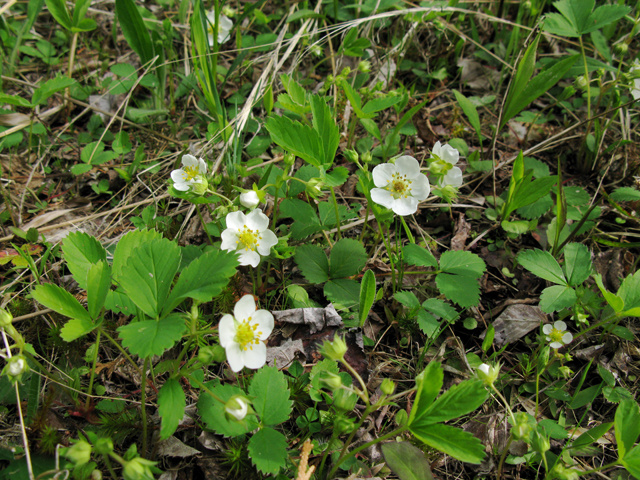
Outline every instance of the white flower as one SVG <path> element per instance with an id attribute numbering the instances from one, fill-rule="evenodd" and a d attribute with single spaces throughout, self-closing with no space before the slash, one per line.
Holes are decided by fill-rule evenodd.
<path id="1" fill-rule="evenodd" d="M 199 184 L 205 184 L 206 180 L 203 175 L 206 174 L 207 167 L 205 161 L 202 159 L 198 159 L 192 155 L 187 154 L 182 157 L 183 168 L 171 171 L 171 179 L 173 180 L 175 189 L 181 191 L 188 191 L 190 188 Z"/>
<path id="2" fill-rule="evenodd" d="M 633 78 L 633 86 L 630 90 L 631 95 L 633 96 L 634 100 L 638 100 L 640 97 L 640 77 L 636 77 L 637 78 Z M 629 72 L 634 77 L 640 74 L 640 63 L 636 60 L 632 65 Z"/>
<path id="3" fill-rule="evenodd" d="M 239 254 L 239 259 L 240 265 L 250 265 L 254 267 L 258 266 L 260 259 L 260 255 L 266 256 L 269 255 L 271 247 L 277 244 L 278 240 L 276 236 L 272 231 L 268 230 L 269 219 L 261 210 L 257 209 L 251 212 L 247 215 L 239 211 L 230 213 L 226 216 L 226 221 L 227 229 L 224 230 L 221 235 L 222 240 L 221 249 L 229 251 L 237 251 Z"/>
<path id="4" fill-rule="evenodd" d="M 500 364 L 493 366 L 483 363 L 477 367 L 478 372 L 477 373 L 479 379 L 483 381 L 487 385 L 492 385 L 497 379 L 500 373 Z"/>
<path id="5" fill-rule="evenodd" d="M 253 208 L 257 206 L 260 202 L 258 195 L 255 191 L 251 190 L 240 195 L 240 203 L 247 208 Z"/>
<path id="6" fill-rule="evenodd" d="M 14 360 L 9 362 L 7 372 L 10 376 L 14 377 L 18 376 L 24 372 L 26 363 L 23 358 L 15 358 Z"/>
<path id="7" fill-rule="evenodd" d="M 460 168 L 454 166 L 439 180 L 438 185 L 442 187 L 449 185 L 455 187 L 459 187 L 463 184 L 463 179 L 462 172 Z"/>
<path id="8" fill-rule="evenodd" d="M 245 294 L 236 304 L 234 308 L 234 315 L 227 314 L 222 317 L 219 324 L 219 333 L 220 345 L 225 348 L 227 359 L 232 370 L 237 373 L 244 367 L 255 369 L 262 367 L 266 361 L 266 346 L 264 342 L 272 332 L 274 325 L 274 316 L 266 310 L 257 310 L 253 296 Z"/>
<path id="9" fill-rule="evenodd" d="M 448 144 L 442 145 L 440 141 L 437 141 L 432 150 L 431 157 L 437 159 L 442 160 L 451 165 L 456 165 L 459 159 L 459 151 Z"/>
<path id="10" fill-rule="evenodd" d="M 226 15 L 222 14 L 220 16 L 220 24 L 218 27 L 218 44 L 222 44 L 229 40 L 230 36 L 230 32 L 233 27 L 233 23 Z M 210 11 L 207 15 L 208 23 L 208 41 L 210 46 L 214 46 L 214 28 L 216 20 L 214 11 Z"/>
<path id="11" fill-rule="evenodd" d="M 543 325 L 543 332 L 546 336 L 546 340 L 551 342 L 550 345 L 551 348 L 558 349 L 570 343 L 573 339 L 573 335 L 569 332 L 565 332 L 567 326 L 565 322 L 561 321 L 557 321 L 553 324 L 553 328 L 550 324 Z"/>
<path id="12" fill-rule="evenodd" d="M 462 172 L 460 168 L 455 166 L 459 160 L 459 154 L 458 150 L 448 144 L 442 145 L 439 140 L 433 147 L 430 158 L 439 163 L 438 168 L 438 172 L 445 172 L 445 175 L 441 177 L 438 182 L 438 186 L 443 187 L 449 185 L 457 188 L 461 186 L 463 182 Z"/>
<path id="13" fill-rule="evenodd" d="M 230 398 L 227 402 L 225 406 L 225 412 L 230 415 L 233 416 L 236 420 L 240 421 L 244 419 L 248 412 L 248 402 L 241 396 L 237 395 Z"/>
<path id="14" fill-rule="evenodd" d="M 376 188 L 371 189 L 371 197 L 374 202 L 392 210 L 397 214 L 403 216 L 415 213 L 419 202 L 426 199 L 430 192 L 429 182 L 426 176 L 421 173 L 418 161 L 410 156 L 402 156 L 396 159 L 395 164 L 387 163 L 376 166 L 373 170 L 373 178 Z"/>

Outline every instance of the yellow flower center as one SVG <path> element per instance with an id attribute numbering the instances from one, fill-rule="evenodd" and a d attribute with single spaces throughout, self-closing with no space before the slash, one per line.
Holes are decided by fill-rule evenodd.
<path id="1" fill-rule="evenodd" d="M 243 229 L 238 229 L 237 241 L 235 242 L 238 244 L 237 249 L 241 250 L 242 249 L 248 250 L 255 251 L 260 244 L 258 243 L 262 238 L 259 231 L 250 229 L 245 225 L 243 225 Z"/>
<path id="2" fill-rule="evenodd" d="M 235 342 L 239 344 L 240 350 L 244 351 L 248 349 L 252 349 L 254 344 L 258 345 L 260 335 L 262 335 L 262 331 L 256 331 L 258 327 L 258 324 L 250 325 L 251 318 L 250 316 L 247 320 L 240 322 L 236 330 Z"/>
<path id="3" fill-rule="evenodd" d="M 410 195 L 411 191 L 410 185 L 412 181 L 407 179 L 406 176 L 399 173 L 392 173 L 392 179 L 387 181 L 388 184 L 386 188 L 392 195 L 395 199 L 402 198 L 400 197 L 406 198 Z"/>
<path id="4" fill-rule="evenodd" d="M 185 166 L 182 168 L 183 172 L 183 177 L 184 181 L 190 181 L 195 179 L 199 174 L 199 169 L 197 165 L 192 165 L 194 166 Z"/>
<path id="5" fill-rule="evenodd" d="M 553 328 L 549 335 L 550 338 L 552 342 L 563 343 L 562 339 L 564 335 L 564 331 L 559 330 L 555 328 Z"/>

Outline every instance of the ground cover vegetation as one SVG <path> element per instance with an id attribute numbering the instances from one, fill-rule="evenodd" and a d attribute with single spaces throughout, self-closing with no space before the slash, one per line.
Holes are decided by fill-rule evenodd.
<path id="1" fill-rule="evenodd" d="M 640 313 L 638 132 L 640 4 L 622 0 L 433 1 L 363 0 L 225 2 L 221 0 L 116 0 L 112 2 L 34 0 L 6 2 L 0 9 L 2 71 L 0 97 L 1 293 L 0 478 L 149 479 L 226 478 L 325 479 L 540 478 L 640 478 L 640 408 L 637 404 Z"/>

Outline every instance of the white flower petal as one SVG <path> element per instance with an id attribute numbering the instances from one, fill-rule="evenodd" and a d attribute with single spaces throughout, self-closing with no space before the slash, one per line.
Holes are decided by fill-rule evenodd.
<path id="1" fill-rule="evenodd" d="M 566 332 L 562 337 L 562 340 L 565 345 L 571 343 L 572 339 L 573 341 L 573 336 L 570 332 Z"/>
<path id="2" fill-rule="evenodd" d="M 450 185 L 454 187 L 460 187 L 463 182 L 463 177 L 461 169 L 457 167 L 452 167 L 441 179 L 438 185 L 442 187 L 445 186 Z"/>
<path id="3" fill-rule="evenodd" d="M 191 186 L 187 183 L 179 182 L 174 182 L 174 186 L 173 184 L 174 189 L 175 189 L 179 191 L 186 191 L 190 190 Z"/>
<path id="4" fill-rule="evenodd" d="M 182 158 L 181 162 L 183 166 L 197 166 L 199 162 L 198 163 L 198 159 L 194 156 L 189 154 L 185 154 Z"/>
<path id="5" fill-rule="evenodd" d="M 252 295 L 247 294 L 242 297 L 234 306 L 234 316 L 237 321 L 241 322 L 246 320 L 250 317 L 256 312 L 256 306 L 255 301 Z"/>
<path id="6" fill-rule="evenodd" d="M 245 266 L 249 265 L 253 267 L 257 267 L 260 261 L 260 255 L 256 251 L 246 250 L 242 250 L 238 252 L 240 257 L 238 258 L 240 266 Z"/>
<path id="7" fill-rule="evenodd" d="M 258 205 L 260 201 L 258 195 L 255 191 L 252 190 L 247 192 L 243 193 L 239 196 L 239 200 L 242 205 L 247 208 L 253 208 Z"/>
<path id="8" fill-rule="evenodd" d="M 260 255 L 267 256 L 270 254 L 271 247 L 272 247 L 278 243 L 278 239 L 276 235 L 270 230 L 264 230 L 261 234 L 262 238 L 260 242 L 259 246 L 257 246 L 257 250 Z"/>
<path id="9" fill-rule="evenodd" d="M 448 144 L 442 146 L 441 151 L 440 158 L 450 164 L 454 165 L 458 162 L 459 158 L 459 154 L 458 150 Z"/>
<path id="10" fill-rule="evenodd" d="M 393 205 L 395 200 L 389 191 L 384 189 L 378 188 L 372 188 L 370 194 L 371 194 L 371 198 L 374 202 L 387 208 L 391 209 Z"/>
<path id="11" fill-rule="evenodd" d="M 418 199 L 411 196 L 395 200 L 392 206 L 392 210 L 398 215 L 404 216 L 413 214 L 417 211 Z"/>
<path id="12" fill-rule="evenodd" d="M 206 162 L 202 159 L 200 159 L 202 158 L 198 159 L 198 163 L 199 173 L 203 175 L 206 174 L 207 168 Z"/>
<path id="13" fill-rule="evenodd" d="M 550 324 L 545 324 L 543 327 L 543 333 L 547 335 L 549 335 L 551 332 L 553 328 Z M 549 338 L 546 339 L 549 340 Z"/>
<path id="14" fill-rule="evenodd" d="M 236 212 L 232 212 L 228 214 L 225 218 L 227 226 L 227 228 L 237 231 L 238 229 L 242 230 L 245 224 L 247 224 L 247 219 L 243 212 L 238 211 Z"/>
<path id="15" fill-rule="evenodd" d="M 235 323 L 232 315 L 226 313 L 221 319 L 218 326 L 218 331 L 220 344 L 223 348 L 227 348 L 234 340 L 236 333 Z"/>
<path id="16" fill-rule="evenodd" d="M 175 183 L 183 183 L 184 179 L 184 173 L 182 169 L 176 169 L 178 170 L 173 170 L 170 175 L 170 177 L 174 182 Z"/>
<path id="17" fill-rule="evenodd" d="M 274 326 L 274 317 L 269 311 L 265 310 L 257 310 L 252 316 L 252 324 L 258 324 L 256 331 L 261 332 L 258 338 L 261 340 L 266 340 L 269 336 L 273 330 Z"/>
<path id="18" fill-rule="evenodd" d="M 249 349 L 242 352 L 243 356 L 244 365 L 248 368 L 253 369 L 257 369 L 262 367 L 266 362 L 266 345 L 262 342 L 257 343 L 259 344 L 254 344 L 252 349 Z"/>
<path id="19" fill-rule="evenodd" d="M 413 179 L 413 183 L 411 185 L 411 195 L 419 201 L 426 200 L 429 195 L 430 191 L 430 187 L 428 179 L 425 174 L 420 174 L 419 176 Z"/>
<path id="20" fill-rule="evenodd" d="M 382 188 L 386 187 L 388 183 L 392 180 L 392 175 L 397 172 L 397 167 L 394 165 L 389 163 L 385 163 L 379 165 L 374 168 L 372 174 L 374 182 L 377 188 Z"/>
<path id="21" fill-rule="evenodd" d="M 433 159 L 433 156 L 436 156 L 441 158 L 442 154 L 442 146 L 440 141 L 437 141 L 434 145 L 431 152 Z"/>
<path id="22" fill-rule="evenodd" d="M 562 345 L 564 344 L 557 342 L 552 342 L 551 344 L 550 342 L 550 347 L 554 349 L 558 349 L 564 346 Z"/>
<path id="23" fill-rule="evenodd" d="M 226 228 L 221 234 L 221 238 L 222 240 L 220 249 L 228 251 L 236 251 L 238 244 L 236 243 L 238 240 L 237 231 L 230 228 Z"/>
<path id="24" fill-rule="evenodd" d="M 563 331 L 567 329 L 567 326 L 565 322 L 560 320 L 559 320 L 554 323 L 554 328 L 558 330 Z"/>
<path id="25" fill-rule="evenodd" d="M 246 224 L 249 229 L 256 230 L 260 232 L 267 230 L 269 225 L 269 219 L 260 209 L 255 209 L 246 216 Z"/>
<path id="26" fill-rule="evenodd" d="M 478 369 L 479 370 L 488 375 L 489 374 L 490 366 L 487 364 L 484 363 L 477 367 Z"/>
<path id="27" fill-rule="evenodd" d="M 398 172 L 402 174 L 407 176 L 408 179 L 412 179 L 417 177 L 420 173 L 420 168 L 419 163 L 413 156 L 403 156 L 399 157 L 395 160 L 395 164 Z"/>
<path id="28" fill-rule="evenodd" d="M 233 342 L 225 348 L 227 360 L 233 372 L 239 372 L 245 366 L 243 353 L 237 343 Z"/>

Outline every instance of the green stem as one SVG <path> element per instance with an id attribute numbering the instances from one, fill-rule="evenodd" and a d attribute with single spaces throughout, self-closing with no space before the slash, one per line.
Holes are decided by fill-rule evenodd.
<path id="1" fill-rule="evenodd" d="M 507 454 L 510 446 L 513 440 L 513 437 L 510 433 L 510 435 L 504 450 L 501 456 L 500 461 L 498 466 L 497 475 L 498 480 L 502 479 L 502 471 L 506 457 Z"/>
<path id="2" fill-rule="evenodd" d="M 408 238 L 411 244 L 415 244 L 415 240 L 404 218 L 404 216 L 400 216 L 400 218 Z"/>
<path id="3" fill-rule="evenodd" d="M 512 420 L 514 426 L 516 425 L 516 421 L 513 413 L 511 409 L 509 404 L 501 392 L 498 391 L 496 387 L 492 383 L 491 388 L 498 396 L 501 399 L 505 406 Z"/>
<path id="4" fill-rule="evenodd" d="M 142 428 L 143 432 L 142 433 L 143 438 L 142 441 L 142 448 L 141 457 L 146 458 L 147 448 L 147 429 L 146 406 L 146 387 L 147 377 L 146 373 L 149 359 L 145 357 L 143 365 L 142 377 L 141 386 L 141 406 Z"/>
<path id="5" fill-rule="evenodd" d="M 91 399 L 92 390 L 95 374 L 97 364 L 98 354 L 100 342 L 100 331 L 98 331 L 96 335 L 96 340 L 95 344 L 96 346 L 93 357 L 92 363 L 92 367 L 90 376 L 90 380 L 87 393 L 87 398 L 85 404 L 85 410 L 89 411 L 88 410 L 90 405 Z"/>
<path id="6" fill-rule="evenodd" d="M 213 240 L 208 231 L 205 224 L 203 216 L 200 209 L 200 205 L 196 205 L 196 209 L 203 229 L 207 236 L 210 245 L 213 245 Z"/>
<path id="7" fill-rule="evenodd" d="M 338 458 L 334 465 L 328 474 L 327 479 L 333 479 L 338 468 L 342 463 L 343 458 L 345 457 L 346 451 L 348 447 L 351 443 L 356 433 L 363 423 L 367 416 L 376 409 L 369 406 L 367 406 L 357 424 L 354 426 L 352 431 L 345 442 Z"/>
<path id="8" fill-rule="evenodd" d="M 317 478 L 323 478 L 323 476 L 326 460 L 329 454 L 331 446 L 332 446 L 334 441 L 338 435 L 338 430 L 332 429 L 332 434 L 328 443 L 328 446 L 324 453 L 317 473 L 318 473 Z"/>
<path id="9" fill-rule="evenodd" d="M 535 418 L 537 421 L 538 416 L 539 400 L 539 383 L 540 375 L 536 374 L 536 389 L 535 408 Z"/>
<path id="10" fill-rule="evenodd" d="M 334 205 L 335 212 L 336 216 L 336 223 L 337 235 L 338 241 L 341 237 L 340 222 L 340 218 L 338 205 L 335 193 L 334 187 L 330 187 L 330 189 Z"/>
<path id="11" fill-rule="evenodd" d="M 223 404 L 225 406 L 227 402 L 223 400 L 219 397 L 216 395 L 198 379 L 194 376 L 193 376 L 189 378 L 189 380 L 197 385 L 200 389 L 204 391 L 217 401 Z"/>
<path id="12" fill-rule="evenodd" d="M 358 447 L 347 454 L 343 458 L 338 465 L 342 463 L 349 458 L 355 455 L 361 451 L 366 449 L 377 443 L 400 434 L 407 430 L 407 426 L 402 426 L 382 436 L 372 440 Z"/>
<path id="13" fill-rule="evenodd" d="M 350 373 L 357 379 L 361 386 L 364 397 L 363 398 L 368 408 L 370 406 L 370 402 L 365 382 L 353 367 L 342 358 L 341 362 Z"/>
<path id="14" fill-rule="evenodd" d="M 395 267 L 390 246 L 388 240 L 384 234 L 382 227 L 378 218 L 374 210 L 374 215 L 379 228 L 379 232 L 382 237 L 384 244 L 388 254 L 391 267 L 392 281 L 392 289 L 395 294 L 396 288 Z"/>
<path id="15" fill-rule="evenodd" d="M 217 196 L 225 200 L 231 205 L 233 204 L 233 200 L 232 202 L 230 199 L 223 195 L 217 192 L 210 189 L 207 189 L 206 192 Z"/>
<path id="16" fill-rule="evenodd" d="M 69 56 L 68 69 L 68 78 L 72 78 L 73 73 L 73 69 L 75 58 L 75 53 L 77 46 L 77 42 L 79 34 L 77 31 L 76 33 L 74 33 L 72 38 Z"/>
<path id="17" fill-rule="evenodd" d="M 108 455 L 104 454 L 103 457 L 107 466 L 107 468 L 112 478 L 115 479 L 119 478 L 114 470 Z"/>
<path id="18" fill-rule="evenodd" d="M 127 352 L 110 336 L 101 327 L 97 330 L 115 345 L 116 347 L 125 357 L 137 371 L 141 376 L 143 372 L 141 372 L 139 367 L 138 366 Z"/>

